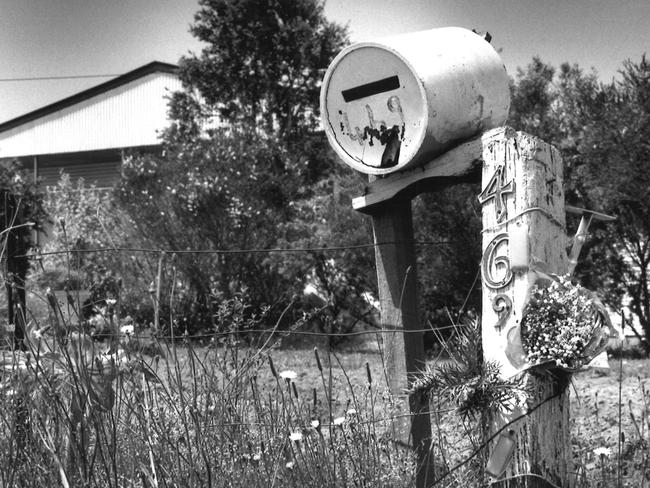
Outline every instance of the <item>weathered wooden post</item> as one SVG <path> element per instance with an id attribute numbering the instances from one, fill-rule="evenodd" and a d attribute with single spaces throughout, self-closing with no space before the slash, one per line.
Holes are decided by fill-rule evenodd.
<path id="1" fill-rule="evenodd" d="M 513 377 L 528 367 L 520 347 L 519 327 L 529 292 L 535 282 L 550 273 L 561 275 L 567 272 L 565 213 L 562 179 L 562 162 L 559 152 L 547 143 L 527 134 L 507 130 L 484 139 L 482 191 L 478 198 L 483 206 L 483 255 L 481 264 L 483 284 L 482 323 L 484 358 L 499 363 L 503 377 Z M 500 474 L 507 465 L 505 476 L 513 481 L 503 486 L 548 486 L 543 477 L 558 486 L 568 486 L 570 454 L 569 445 L 569 422 L 568 373 L 557 370 L 551 376 L 538 372 L 525 376 L 529 389 L 528 410 L 535 410 L 509 427 L 500 440 L 507 437 L 510 441 L 493 444 L 492 460 L 487 469 Z M 526 407 L 501 417 L 493 416 L 493 432 L 526 411 Z M 508 464 L 508 454 L 513 456 Z"/>
<path id="2" fill-rule="evenodd" d="M 26 350 L 25 339 L 25 326 L 26 300 L 25 283 L 28 267 L 27 257 L 25 257 L 28 247 L 22 234 L 23 229 L 15 228 L 21 226 L 20 211 L 14 195 L 9 190 L 3 189 L 2 194 L 4 216 L 3 221 L 3 229 L 5 243 L 4 256 L 4 273 L 7 304 L 8 324 L 13 324 L 13 346 L 17 352 Z M 25 396 L 23 392 L 13 398 L 17 456 L 21 463 L 26 459 L 26 450 L 30 429 L 30 419 Z"/>
<path id="3" fill-rule="evenodd" d="M 6 242 L 4 271 L 5 277 L 5 286 L 7 297 L 7 305 L 8 323 L 14 326 L 13 336 L 15 349 L 24 350 L 26 301 L 25 283 L 28 266 L 26 255 L 28 246 L 23 235 L 24 229 L 19 228 L 23 223 L 19 217 L 19 209 L 14 196 L 7 190 L 3 190 L 4 220 L 5 244 Z"/>
<path id="4" fill-rule="evenodd" d="M 388 331 L 382 337 L 384 361 L 390 391 L 399 403 L 400 411 L 404 413 L 411 411 L 411 421 L 405 416 L 398 419 L 395 440 L 408 445 L 410 440 L 418 457 L 418 486 L 425 486 L 430 474 L 430 451 L 431 429 L 428 400 L 421 396 L 411 395 L 406 402 L 405 388 L 426 365 L 426 360 L 419 317 L 416 257 L 410 199 L 393 199 L 386 205 L 372 211 L 379 298 L 381 305 L 381 327 Z"/>
<path id="5" fill-rule="evenodd" d="M 382 327 L 389 330 L 383 338 L 388 380 L 393 394 L 401 400 L 418 371 L 424 367 L 425 359 L 419 320 L 416 264 L 411 213 L 411 200 L 416 194 L 475 176 L 482 149 L 481 139 L 459 144 L 486 130 L 503 124 L 509 109 L 508 77 L 499 56 L 484 38 L 473 32 L 458 28 L 446 28 L 414 33 L 351 46 L 340 53 L 332 63 L 325 77 L 321 94 L 321 109 L 324 127 L 330 143 L 345 164 L 359 171 L 377 177 L 368 184 L 366 194 L 353 202 L 354 208 L 372 215 Z M 427 398 L 413 395 L 409 398 L 411 424 L 398 429 L 397 441 L 409 440 L 417 452 L 418 464 L 416 486 L 423 487 L 431 484 L 430 469 L 433 463 L 430 452 L 431 430 Z"/>

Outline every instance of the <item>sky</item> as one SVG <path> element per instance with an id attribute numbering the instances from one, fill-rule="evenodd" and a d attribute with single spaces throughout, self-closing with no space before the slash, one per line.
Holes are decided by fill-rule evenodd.
<path id="1" fill-rule="evenodd" d="M 110 76 L 72 79 L 24 80 L 24 78 L 122 74 L 154 60 L 175 63 L 183 55 L 200 51 L 201 45 L 188 31 L 198 7 L 198 0 L 0 0 L 0 123 L 36 109 L 108 80 Z M 437 27 L 458 26 L 492 33 L 492 46 L 499 50 L 509 75 L 516 76 L 517 68 L 526 66 L 536 55 L 555 66 L 563 62 L 576 63 L 586 70 L 595 69 L 602 81 L 609 82 L 615 77 L 625 59 L 640 60 L 643 53 L 650 51 L 650 0 L 327 0 L 324 13 L 329 19 L 348 26 L 352 42 Z"/>

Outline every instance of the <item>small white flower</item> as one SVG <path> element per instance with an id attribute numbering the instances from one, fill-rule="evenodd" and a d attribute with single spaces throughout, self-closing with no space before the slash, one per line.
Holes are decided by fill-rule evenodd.
<path id="1" fill-rule="evenodd" d="M 279 373 L 280 378 L 287 380 L 294 380 L 297 376 L 296 372 L 291 370 L 287 370 Z"/>
<path id="2" fill-rule="evenodd" d="M 338 417 L 333 420 L 333 424 L 336 426 L 342 425 L 345 421 L 345 417 Z"/>
<path id="3" fill-rule="evenodd" d="M 608 457 L 608 459 L 611 455 L 611 449 L 610 449 L 606 447 L 600 447 L 593 450 L 594 454 L 599 457 Z"/>
<path id="4" fill-rule="evenodd" d="M 115 305 L 117 301 L 118 300 L 110 298 L 105 300 L 107 305 L 110 306 Z"/>
<path id="5" fill-rule="evenodd" d="M 290 434 L 290 440 L 296 442 L 301 441 L 303 438 L 303 436 L 301 432 L 294 432 Z"/>
<path id="6" fill-rule="evenodd" d="M 292 461 L 288 462 L 287 462 L 285 466 L 288 469 L 293 469 L 295 463 Z"/>
<path id="7" fill-rule="evenodd" d="M 120 328 L 120 333 L 124 335 L 130 336 L 134 334 L 134 326 L 132 325 L 125 325 Z"/>
<path id="8" fill-rule="evenodd" d="M 357 413 L 356 409 L 352 408 L 345 413 L 349 416 L 355 416 Z"/>
<path id="9" fill-rule="evenodd" d="M 311 426 L 315 429 L 317 429 L 320 425 L 320 421 L 317 419 L 315 419 L 311 421 Z"/>
<path id="10" fill-rule="evenodd" d="M 257 453 L 253 455 L 252 460 L 258 462 L 261 460 L 261 454 Z"/>

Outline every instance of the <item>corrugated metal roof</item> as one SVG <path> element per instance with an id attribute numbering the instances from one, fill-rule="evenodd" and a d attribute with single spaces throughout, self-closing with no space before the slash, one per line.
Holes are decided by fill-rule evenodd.
<path id="1" fill-rule="evenodd" d="M 154 61 L 110 80 L 43 107 L 0 124 L 0 133 L 55 112 L 106 92 L 152 73 L 167 73 L 176 74 L 178 71 L 178 66 L 172 64 Z"/>
<path id="2" fill-rule="evenodd" d="M 181 83 L 177 76 L 177 66 L 154 62 L 60 101 L 14 119 L 0 125 L 0 158 L 76 152 L 159 144 L 158 134 L 167 124 L 167 95 L 181 89 Z"/>

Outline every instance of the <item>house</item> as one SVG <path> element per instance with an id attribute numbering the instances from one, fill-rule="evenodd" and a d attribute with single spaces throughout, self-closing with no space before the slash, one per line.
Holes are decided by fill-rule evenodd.
<path id="1" fill-rule="evenodd" d="M 129 150 L 148 152 L 160 149 L 159 132 L 168 125 L 167 109 L 168 95 L 181 89 L 177 66 L 160 62 L 153 62 L 103 83 L 41 108 L 0 124 L 0 159 L 18 159 L 46 185 L 54 185 L 58 180 L 61 171 L 65 171 L 75 180 L 81 177 L 88 183 L 93 183 L 102 188 L 113 186 L 119 177 L 120 166 L 124 151 Z"/>

